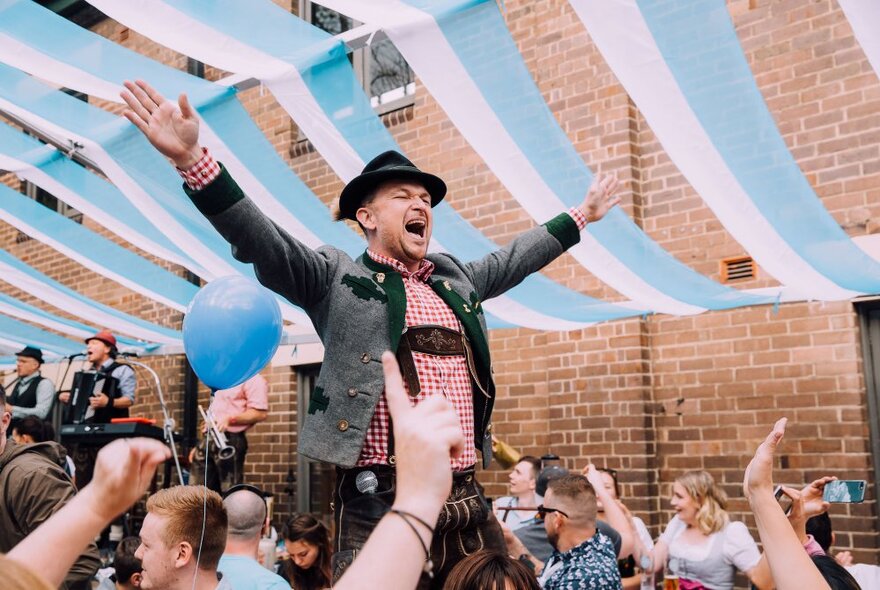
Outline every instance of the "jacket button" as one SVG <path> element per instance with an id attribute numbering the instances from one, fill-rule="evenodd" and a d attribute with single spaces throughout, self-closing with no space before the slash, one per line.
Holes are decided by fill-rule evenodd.
<path id="1" fill-rule="evenodd" d="M 347 431 L 349 427 L 349 423 L 347 420 L 343 419 L 338 422 L 337 427 L 339 431 L 343 432 Z"/>
<path id="2" fill-rule="evenodd" d="M 353 387 L 348 389 L 347 393 L 349 397 L 356 397 L 359 391 L 355 388 Z"/>
<path id="3" fill-rule="evenodd" d="M 371 357 L 368 353 L 364 353 L 361 358 L 361 362 L 365 364 L 369 363 L 371 359 Z"/>

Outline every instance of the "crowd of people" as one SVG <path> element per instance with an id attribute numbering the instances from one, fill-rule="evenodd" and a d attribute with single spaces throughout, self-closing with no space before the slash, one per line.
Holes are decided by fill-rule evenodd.
<path id="1" fill-rule="evenodd" d="M 822 492 L 833 477 L 823 477 L 800 489 L 782 488 L 793 504 L 786 515 L 774 494 L 772 471 L 774 453 L 784 434 L 786 419 L 779 420 L 757 451 L 743 474 L 743 491 L 753 511 L 763 552 L 743 523 L 732 520 L 726 511 L 727 497 L 706 471 L 685 473 L 673 482 L 671 504 L 676 513 L 656 541 L 622 503 L 615 471 L 588 465 L 578 474 L 555 467 L 541 471 L 539 461 L 523 456 L 510 473 L 511 498 L 500 498 L 494 507 L 505 532 L 506 551 L 481 550 L 455 561 L 442 587 L 457 590 L 653 588 L 662 578 L 683 590 L 733 588 L 736 571 L 744 572 L 756 589 L 840 589 L 871 588 L 870 567 L 852 567 L 848 553 L 837 556 L 846 566 L 828 555 L 834 537 Z M 278 575 L 261 563 L 260 541 L 270 529 L 269 510 L 261 489 L 240 483 L 219 494 L 200 485 L 174 486 L 149 496 L 139 538 L 127 538 L 115 549 L 115 577 L 102 582 L 104 588 L 145 588 L 219 590 L 260 588 L 308 590 L 328 588 L 332 585 L 330 531 L 310 515 L 295 515 L 283 526 L 282 537 L 289 556 Z M 98 454 L 92 481 L 77 493 L 57 458 L 46 452 L 54 443 L 17 443 L 7 437 L 11 415 L 5 411 L 0 426 L 0 457 L 7 457 L 8 446 L 18 450 L 2 471 L 6 493 L 0 512 L 4 531 L 14 531 L 13 519 L 33 515 L 32 522 L 17 532 L 0 561 L 0 576 L 6 589 L 86 588 L 96 564 L 94 538 L 107 524 L 143 496 L 157 466 L 168 458 L 169 450 L 161 443 L 143 438 L 114 441 Z M 383 357 L 388 403 L 398 447 L 397 493 L 360 551 L 333 588 L 415 588 L 430 563 L 427 547 L 454 481 L 447 462 L 461 453 L 463 439 L 454 410 L 442 397 L 411 407 L 395 359 L 388 353 Z M 52 506 L 27 505 L 30 487 L 50 478 L 63 493 Z"/>
<path id="2" fill-rule="evenodd" d="M 199 117 L 184 94 L 174 104 L 141 80 L 124 84 L 125 117 L 178 169 L 186 195 L 264 286 L 305 310 L 326 350 L 297 438 L 300 455 L 337 466 L 330 528 L 306 515 L 295 516 L 281 531 L 289 561 L 277 574 L 259 563 L 270 511 L 260 490 L 242 482 L 247 429 L 267 417 L 266 382 L 252 382 L 218 394 L 206 417 L 208 437 L 192 456 L 204 484 L 170 487 L 149 496 L 136 550 L 127 542 L 115 548 L 123 566 L 112 583 L 118 588 L 217 590 L 262 588 L 430 590 L 593 589 L 650 588 L 662 578 L 667 589 L 731 589 L 738 569 L 760 590 L 859 588 L 851 574 L 806 533 L 807 521 L 828 509 L 820 496 L 830 477 L 784 492 L 794 503 L 788 516 L 777 503 L 772 482 L 773 455 L 784 433 L 785 419 L 778 421 L 744 472 L 743 491 L 751 505 L 763 549 L 759 550 L 746 527 L 728 516 L 725 495 L 706 472 L 685 473 L 672 484 L 674 516 L 656 541 L 623 504 L 615 472 L 588 463 L 579 474 L 554 465 L 548 472 L 533 457 L 514 462 L 509 495 L 492 506 L 478 480 L 478 461 L 487 469 L 493 455 L 492 416 L 496 390 L 483 302 L 504 294 L 576 245 L 589 224 L 599 223 L 620 201 L 616 175 L 597 175 L 579 204 L 510 240 L 507 245 L 476 260 L 462 261 L 446 252 L 428 251 L 434 223 L 432 210 L 446 196 L 447 184 L 392 149 L 376 156 L 341 190 L 336 215 L 361 228 L 367 247 L 358 258 L 328 244 L 314 249 L 286 231 L 247 197 L 230 173 L 199 141 Z M 97 566 L 94 538 L 139 498 L 170 449 L 153 440 L 124 439 L 74 452 L 77 492 L 57 444 L 36 441 L 47 433 L 21 426 L 19 441 L 6 439 L 16 407 L 43 408 L 50 387 L 37 375 L 40 359 L 26 349 L 20 352 L 19 377 L 2 417 L 0 439 L 0 552 L 0 580 L 9 588 L 85 588 Z M 115 360 L 116 337 L 103 330 L 86 340 L 91 367 L 118 387 L 88 397 L 83 407 L 63 392 L 57 399 L 99 423 L 127 414 L 134 401 L 132 368 Z M 217 446 L 232 449 L 233 462 L 222 463 Z"/>

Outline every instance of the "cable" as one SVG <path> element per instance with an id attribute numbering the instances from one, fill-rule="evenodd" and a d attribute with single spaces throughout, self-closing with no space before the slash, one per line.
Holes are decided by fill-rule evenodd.
<path id="1" fill-rule="evenodd" d="M 205 436 L 205 465 L 202 478 L 204 480 L 202 485 L 203 489 L 203 518 L 198 550 L 197 554 L 196 565 L 192 586 L 192 590 L 195 590 L 198 576 L 202 547 L 204 542 L 206 527 L 207 493 L 208 489 L 206 484 L 207 482 L 207 477 L 206 477 L 209 458 L 209 452 L 210 442 L 209 437 Z"/>

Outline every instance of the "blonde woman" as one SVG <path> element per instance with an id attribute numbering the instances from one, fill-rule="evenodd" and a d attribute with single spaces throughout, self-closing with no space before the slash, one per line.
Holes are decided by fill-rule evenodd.
<path id="1" fill-rule="evenodd" d="M 746 526 L 741 522 L 731 522 L 726 511 L 727 496 L 716 484 L 711 475 L 704 471 L 693 471 L 684 474 L 674 482 L 671 504 L 676 513 L 657 542 L 654 550 L 656 571 L 661 571 L 665 565 L 679 577 L 681 590 L 733 590 L 736 570 L 743 571 L 758 588 L 768 587 L 766 578 L 767 572 L 766 563 L 762 563 L 761 554 Z"/>

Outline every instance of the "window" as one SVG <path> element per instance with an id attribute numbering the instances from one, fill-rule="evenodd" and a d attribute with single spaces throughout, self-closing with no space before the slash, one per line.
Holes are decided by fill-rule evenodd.
<path id="1" fill-rule="evenodd" d="M 332 522 L 332 511 L 330 507 L 335 487 L 335 470 L 332 465 L 322 463 L 310 460 L 302 455 L 298 455 L 296 483 L 297 512 L 320 515 L 325 522 Z M 297 433 L 298 439 L 301 434 L 302 422 L 306 415 L 311 395 L 320 370 L 320 365 L 297 366 Z"/>
<path id="2" fill-rule="evenodd" d="M 380 114 L 412 104 L 412 97 L 415 91 L 414 74 L 403 57 L 388 38 L 373 39 L 370 45 L 356 50 L 349 54 L 355 72 L 369 96 L 373 107 L 378 110 Z M 337 35 L 357 27 L 360 23 L 342 14 L 307 0 L 300 0 L 300 14 L 304 20 L 333 35 Z"/>
<path id="3" fill-rule="evenodd" d="M 22 193 L 46 207 L 61 214 L 79 221 L 81 217 L 81 213 L 69 205 L 60 200 L 50 193 L 30 182 L 25 181 L 22 186 Z"/>

